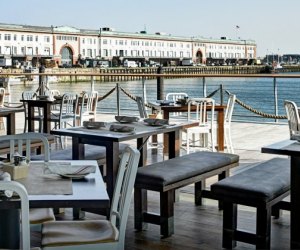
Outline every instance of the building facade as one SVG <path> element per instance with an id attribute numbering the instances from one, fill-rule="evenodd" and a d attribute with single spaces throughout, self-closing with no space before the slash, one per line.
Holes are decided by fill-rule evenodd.
<path id="1" fill-rule="evenodd" d="M 85 59 L 96 59 L 107 60 L 116 66 L 121 65 L 126 60 L 133 60 L 140 64 L 155 62 L 160 64 L 169 65 L 179 65 L 183 58 L 191 58 L 194 63 L 206 64 L 212 62 L 221 64 L 227 62 L 241 59 L 245 60 L 256 58 L 256 43 L 252 40 L 231 40 L 224 37 L 217 39 L 210 39 L 199 37 L 187 37 L 173 36 L 160 32 L 153 34 L 149 34 L 144 31 L 135 33 L 121 32 L 117 32 L 110 28 L 102 28 L 98 30 L 79 29 L 67 26 L 51 27 L 34 26 L 10 24 L 0 24 L 0 57 L 10 57 L 14 60 L 23 61 L 31 61 L 35 63 L 44 58 L 52 59 L 56 61 L 58 65 L 74 65 Z"/>

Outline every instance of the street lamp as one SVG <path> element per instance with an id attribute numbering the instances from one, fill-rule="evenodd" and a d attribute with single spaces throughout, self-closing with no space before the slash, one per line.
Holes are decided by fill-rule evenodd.
<path id="1" fill-rule="evenodd" d="M 99 56 L 101 60 L 102 54 L 102 44 L 101 37 L 102 33 L 102 29 L 100 26 L 99 31 Z"/>

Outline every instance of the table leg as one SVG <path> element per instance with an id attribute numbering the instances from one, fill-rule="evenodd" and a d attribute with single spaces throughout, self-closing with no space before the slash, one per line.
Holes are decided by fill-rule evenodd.
<path id="1" fill-rule="evenodd" d="M 140 166 L 145 166 L 147 163 L 147 137 L 145 138 L 138 138 L 137 141 L 137 149 L 139 149 L 140 153 L 139 166 L 142 167 Z"/>
<path id="2" fill-rule="evenodd" d="M 0 212 L 0 235 L 1 233 L 0 242 L 0 248 L 3 249 L 3 248 L 8 249 L 19 249 L 19 244 L 20 244 L 19 240 L 20 230 L 20 224 L 19 209 L 1 209 Z"/>
<path id="3" fill-rule="evenodd" d="M 43 132 L 46 133 L 50 133 L 51 129 L 51 120 L 50 122 L 51 116 L 51 105 L 50 103 L 46 103 L 44 107 L 42 107 L 44 111 L 43 124 Z"/>
<path id="4" fill-rule="evenodd" d="M 13 113 L 9 114 L 6 118 L 6 123 L 7 135 L 15 134 L 15 113 Z"/>
<path id="5" fill-rule="evenodd" d="M 106 177 L 107 191 L 110 198 L 111 199 L 112 199 L 117 175 L 118 171 L 119 163 L 119 143 L 117 142 L 108 142 L 106 146 Z"/>
<path id="6" fill-rule="evenodd" d="M 168 153 L 168 147 L 169 149 L 168 142 L 169 144 L 168 139 L 168 135 L 166 134 L 164 134 L 163 139 L 163 143 L 164 147 L 163 149 L 163 153 L 166 154 Z M 165 119 L 169 120 L 169 111 L 165 110 L 163 112 L 163 119 Z"/>
<path id="7" fill-rule="evenodd" d="M 300 249 L 300 237 L 299 239 L 300 231 L 300 212 L 299 214 L 300 208 L 300 185 L 299 187 L 300 179 L 300 157 L 293 157 L 292 155 L 291 160 L 291 181 L 290 200 L 290 204 L 291 208 L 290 215 L 290 221 L 291 227 L 290 225 L 291 237 L 291 249 Z"/>
<path id="8" fill-rule="evenodd" d="M 32 106 L 28 103 L 28 132 L 33 132 L 35 131 L 34 124 L 34 107 Z"/>
<path id="9" fill-rule="evenodd" d="M 218 110 L 218 116 L 217 120 L 218 124 L 218 129 L 217 133 L 218 133 L 217 139 L 218 143 L 218 151 L 224 151 L 224 109 L 220 109 L 222 110 Z"/>

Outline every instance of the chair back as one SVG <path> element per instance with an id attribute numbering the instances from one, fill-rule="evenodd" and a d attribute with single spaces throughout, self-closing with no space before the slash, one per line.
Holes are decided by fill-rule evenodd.
<path id="1" fill-rule="evenodd" d="M 78 96 L 75 94 L 69 93 L 65 93 L 62 98 L 61 102 L 60 111 L 60 118 L 59 116 L 60 122 L 73 120 L 75 126 L 76 112 L 78 104 Z"/>
<path id="2" fill-rule="evenodd" d="M 49 97 L 52 101 L 54 98 L 54 96 L 60 96 L 60 91 L 58 90 L 52 89 L 54 90 L 48 90 L 44 93 L 48 96 L 49 96 Z"/>
<path id="3" fill-rule="evenodd" d="M 23 185 L 15 181 L 0 181 L 0 189 L 1 191 L 5 191 L 7 190 L 12 191 L 18 194 L 20 198 L 21 206 L 21 249 L 25 250 L 29 250 L 30 248 L 30 234 L 29 213 L 29 203 L 27 191 Z"/>
<path id="4" fill-rule="evenodd" d="M 48 162 L 50 159 L 49 143 L 47 138 L 43 135 L 39 133 L 30 132 L 28 133 L 19 134 L 11 135 L 5 135 L 0 137 L 0 142 L 2 142 L 9 141 L 10 149 L 10 161 L 13 161 L 13 157 L 15 152 L 17 152 L 21 155 L 23 155 L 24 150 L 26 155 L 25 155 L 28 160 L 30 160 L 31 156 L 31 144 L 34 139 L 35 142 L 40 141 L 41 141 L 43 146 L 44 152 L 44 160 Z"/>
<path id="5" fill-rule="evenodd" d="M 146 110 L 145 107 L 144 101 L 142 97 L 138 96 L 136 96 L 136 100 L 140 116 L 140 118 L 148 118 L 148 115 Z"/>
<path id="6" fill-rule="evenodd" d="M 298 108 L 295 102 L 287 100 L 286 101 L 285 99 L 284 104 L 286 111 L 289 126 L 290 134 L 290 135 L 291 140 L 293 136 L 296 135 L 300 135 L 300 121 L 299 117 Z"/>
<path id="7" fill-rule="evenodd" d="M 213 126 L 215 103 L 214 99 L 210 98 L 190 98 L 188 102 L 188 120 L 191 121 L 195 120 L 199 122 L 199 126 L 205 126 L 210 125 L 212 129 Z M 196 106 L 196 112 L 193 111 L 192 106 Z M 210 107 L 208 113 L 207 110 L 208 106 Z M 195 116 L 194 117 L 191 115 L 195 114 Z"/>
<path id="8" fill-rule="evenodd" d="M 123 247 L 117 249 L 124 249 L 124 245 L 126 227 L 133 189 L 137 171 L 140 155 L 140 151 L 129 146 L 125 148 L 125 149 L 122 155 L 119 166 L 118 174 L 116 180 L 112 202 L 111 207 L 110 216 L 110 220 L 112 224 L 118 228 L 119 232 L 119 246 L 123 246 Z"/>
<path id="9" fill-rule="evenodd" d="M 0 88 L 0 107 L 3 107 L 4 106 L 5 96 L 5 88 Z"/>
<path id="10" fill-rule="evenodd" d="M 83 121 L 85 117 L 89 119 L 96 119 L 97 108 L 98 98 L 98 92 L 96 91 L 91 91 L 89 92 L 84 92 L 82 96 L 82 100 L 81 100 L 79 113 L 80 119 L 80 125 L 82 126 Z"/>
<path id="11" fill-rule="evenodd" d="M 233 111 L 236 98 L 236 95 L 232 94 L 230 94 L 228 99 L 226 108 L 224 120 L 226 124 L 227 123 L 229 124 L 231 123 Z"/>
<path id="12" fill-rule="evenodd" d="M 184 97 L 188 97 L 188 94 L 183 92 L 175 93 L 177 92 L 170 92 L 172 93 L 167 93 L 166 98 L 166 100 L 173 100 L 175 102 L 179 99 L 183 99 Z"/>

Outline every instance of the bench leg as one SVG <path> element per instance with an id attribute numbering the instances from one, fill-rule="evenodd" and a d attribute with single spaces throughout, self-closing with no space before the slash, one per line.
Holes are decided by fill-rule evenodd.
<path id="1" fill-rule="evenodd" d="M 228 177 L 229 177 L 230 173 L 229 170 L 225 170 L 227 171 L 224 171 L 218 175 L 218 181 L 219 181 Z M 223 202 L 219 200 L 218 202 L 218 206 L 219 210 L 223 210 Z"/>
<path id="2" fill-rule="evenodd" d="M 139 189 L 140 188 L 135 188 L 134 193 L 134 221 L 135 229 L 139 231 L 144 230 L 147 228 L 147 224 L 143 222 L 143 215 L 146 211 L 147 213 L 147 190 Z"/>
<path id="3" fill-rule="evenodd" d="M 201 181 L 200 181 L 194 184 L 194 193 L 195 205 L 203 205 L 202 196 L 202 190 L 206 189 L 205 188 L 205 180 Z"/>
<path id="4" fill-rule="evenodd" d="M 236 242 L 234 238 L 234 234 L 237 229 L 237 204 L 235 204 L 228 202 L 223 202 L 223 233 L 222 244 L 223 248 L 228 248 L 230 249 L 236 246 Z"/>
<path id="5" fill-rule="evenodd" d="M 160 219 L 161 233 L 164 237 L 168 237 L 174 233 L 174 190 L 170 190 L 166 192 L 160 192 Z"/>
<path id="6" fill-rule="evenodd" d="M 271 209 L 270 207 L 266 208 L 261 208 L 259 207 L 257 208 L 256 223 L 256 249 L 270 249 L 270 242 L 271 224 Z"/>

